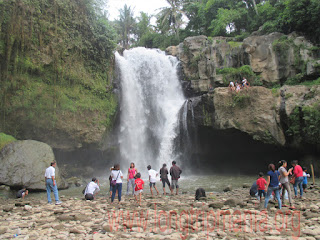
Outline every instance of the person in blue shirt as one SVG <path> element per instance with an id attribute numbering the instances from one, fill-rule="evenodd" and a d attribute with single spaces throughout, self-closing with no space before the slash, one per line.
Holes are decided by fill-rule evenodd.
<path id="1" fill-rule="evenodd" d="M 273 191 L 278 202 L 279 208 L 280 210 L 282 206 L 281 205 L 280 193 L 279 180 L 280 173 L 276 170 L 275 169 L 275 165 L 273 164 L 269 164 L 268 168 L 269 170 L 267 173 L 267 193 L 265 199 L 264 208 L 267 208 L 268 202 Z"/>
<path id="2" fill-rule="evenodd" d="M 308 182 L 307 178 L 310 177 L 310 174 L 307 173 L 307 168 L 305 167 L 303 167 L 303 191 L 306 192 Z"/>

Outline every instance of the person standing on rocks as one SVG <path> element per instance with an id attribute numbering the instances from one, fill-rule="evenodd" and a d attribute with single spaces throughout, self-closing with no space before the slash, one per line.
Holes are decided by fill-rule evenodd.
<path id="1" fill-rule="evenodd" d="M 59 201 L 59 197 L 58 190 L 55 178 L 55 172 L 56 162 L 52 162 L 50 167 L 47 168 L 45 172 L 45 180 L 47 195 L 47 199 L 49 204 L 51 204 L 52 203 L 51 198 L 51 191 L 53 191 L 56 203 L 56 205 L 62 204 L 61 203 L 61 201 Z"/>
<path id="2" fill-rule="evenodd" d="M 139 207 L 141 204 L 141 199 L 144 186 L 144 182 L 141 178 L 141 174 L 139 173 L 136 174 L 135 185 L 135 198 L 138 203 Z M 137 195 L 139 195 L 139 202 L 138 200 Z"/>
<path id="3" fill-rule="evenodd" d="M 264 198 L 266 194 L 265 193 L 265 186 L 267 183 L 263 176 L 263 173 L 261 172 L 259 173 L 259 177 L 256 182 L 256 183 L 258 187 L 258 197 L 260 198 L 260 202 L 262 202 L 262 194 Z"/>
<path id="4" fill-rule="evenodd" d="M 269 167 L 268 165 L 269 170 L 267 173 L 268 176 L 267 181 L 267 188 L 268 186 L 267 193 L 265 199 L 264 209 L 265 207 L 266 209 L 272 192 L 274 192 L 276 198 L 277 198 L 279 206 L 279 209 L 281 209 L 280 189 L 279 186 L 279 177 L 280 175 L 278 171 L 276 170 L 275 169 L 275 165 L 273 164 L 269 164 Z"/>
<path id="5" fill-rule="evenodd" d="M 116 164 L 111 172 L 111 176 L 112 180 L 111 182 L 112 188 L 112 192 L 111 203 L 113 203 L 117 190 L 118 192 L 118 197 L 119 203 L 121 202 L 122 184 L 123 175 L 121 170 L 120 169 L 120 165 L 118 164 Z"/>
<path id="6" fill-rule="evenodd" d="M 93 176 L 92 180 L 87 186 L 84 193 L 86 201 L 87 200 L 94 200 L 94 198 L 98 193 L 100 191 L 99 184 L 99 180 L 94 177 Z"/>
<path id="7" fill-rule="evenodd" d="M 151 194 L 153 197 L 153 193 L 152 186 L 154 187 L 157 193 L 157 195 L 159 195 L 159 191 L 157 189 L 156 184 L 158 173 L 158 172 L 152 169 L 151 170 L 151 165 L 148 165 L 147 167 L 149 176 L 150 188 Z"/>
<path id="8" fill-rule="evenodd" d="M 171 194 L 173 194 L 173 191 L 175 187 L 176 189 L 176 195 L 178 195 L 178 190 L 179 188 L 178 181 L 182 172 L 182 170 L 176 165 L 176 161 L 172 161 L 172 167 L 170 168 L 171 182 Z"/>
<path id="9" fill-rule="evenodd" d="M 294 209 L 295 207 L 293 206 L 292 195 L 289 180 L 288 176 L 291 174 L 292 170 L 293 169 L 286 170 L 287 164 L 288 163 L 284 160 L 279 161 L 280 167 L 278 170 L 280 174 L 280 182 L 282 186 L 282 203 L 284 203 L 284 201 L 285 192 L 287 189 L 289 202 L 290 206 L 290 209 Z M 284 204 L 281 206 L 288 207 Z"/>
<path id="10" fill-rule="evenodd" d="M 135 169 L 135 164 L 133 162 L 130 164 L 130 168 L 128 169 L 127 186 L 127 190 L 126 195 L 129 195 L 129 190 L 131 186 L 132 189 L 132 195 L 134 195 L 134 189 L 135 181 L 135 177 L 138 172 L 136 168 Z"/>
<path id="11" fill-rule="evenodd" d="M 166 165 L 167 164 L 163 164 L 163 166 L 160 170 L 160 181 L 162 182 L 163 186 L 163 194 L 166 195 L 165 186 L 166 182 L 170 190 L 170 183 L 168 177 L 169 172 L 168 171 Z"/>
<path id="12" fill-rule="evenodd" d="M 291 168 L 295 177 L 295 181 L 293 186 L 295 195 L 295 197 L 296 199 L 298 194 L 297 187 L 299 184 L 300 194 L 300 198 L 304 197 L 303 196 L 303 171 L 301 166 L 299 165 L 297 160 L 293 160 L 292 163 L 293 168 Z"/>

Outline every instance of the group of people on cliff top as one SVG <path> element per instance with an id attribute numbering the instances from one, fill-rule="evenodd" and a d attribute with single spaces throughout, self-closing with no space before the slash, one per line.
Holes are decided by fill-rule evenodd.
<path id="1" fill-rule="evenodd" d="M 305 167 L 303 168 L 299 165 L 297 160 L 292 161 L 292 168 L 287 170 L 287 163 L 284 159 L 279 162 L 279 167 L 277 171 L 274 164 L 269 164 L 268 168 L 269 170 L 267 173 L 267 180 L 264 179 L 262 171 L 259 173 L 259 177 L 253 185 L 250 190 L 250 195 L 257 196 L 262 202 L 262 197 L 265 197 L 264 208 L 267 208 L 268 203 L 272 195 L 276 198 L 278 203 L 279 209 L 283 207 L 288 207 L 287 205 L 283 204 L 285 199 L 286 193 L 287 192 L 289 203 L 290 204 L 289 209 L 295 209 L 291 190 L 290 183 L 293 184 L 294 194 L 294 198 L 298 198 L 298 185 L 300 190 L 300 198 L 303 198 L 303 194 L 307 187 L 307 177 L 310 177 Z M 265 191 L 267 187 L 267 193 Z"/>
<path id="2" fill-rule="evenodd" d="M 153 197 L 153 187 L 159 196 L 159 192 L 156 186 L 156 183 L 159 177 L 162 183 L 163 187 L 163 194 L 166 195 L 166 184 L 167 184 L 173 196 L 173 192 L 176 188 L 176 195 L 178 195 L 178 190 L 179 188 L 178 181 L 182 172 L 182 170 L 176 165 L 176 161 L 172 161 L 172 165 L 169 172 L 165 163 L 159 172 L 152 169 L 150 165 L 147 166 L 149 178 L 150 191 Z M 136 200 L 139 205 L 141 204 L 141 197 L 143 192 L 144 186 L 144 182 L 141 178 L 141 175 L 136 168 L 134 163 L 131 163 L 128 170 L 127 181 L 127 195 L 129 195 L 130 187 L 132 191 L 132 195 L 134 195 Z M 120 169 L 120 164 L 116 164 L 109 170 L 111 171 L 109 179 L 110 185 L 110 191 L 111 203 L 113 203 L 117 193 L 118 197 L 119 203 L 121 202 L 123 172 Z M 47 199 L 49 204 L 52 204 L 51 197 L 51 192 L 53 192 L 55 200 L 57 205 L 61 204 L 59 197 L 57 186 L 55 178 L 55 171 L 56 163 L 52 162 L 50 167 L 47 168 L 45 172 L 45 182 L 47 193 Z M 83 191 L 84 196 L 86 200 L 93 200 L 100 190 L 100 185 L 98 179 L 94 177 L 91 182 L 89 182 Z M 28 195 L 28 191 L 25 187 L 17 193 L 17 198 L 23 198 Z M 171 176 L 171 185 L 168 178 L 168 177 L 169 173 Z"/>
<path id="3" fill-rule="evenodd" d="M 242 90 L 240 89 L 245 89 L 251 86 L 250 85 L 250 84 L 246 78 L 242 78 L 244 79 L 240 82 L 238 81 L 232 82 L 234 81 L 230 81 L 229 85 L 229 89 L 233 92 L 234 90 L 237 94 L 238 93 Z"/>

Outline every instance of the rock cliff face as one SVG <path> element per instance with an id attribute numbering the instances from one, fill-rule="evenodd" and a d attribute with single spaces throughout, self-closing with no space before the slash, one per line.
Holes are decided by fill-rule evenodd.
<path id="1" fill-rule="evenodd" d="M 315 47 L 303 37 L 292 34 L 287 36 L 279 33 L 274 33 L 267 35 L 253 35 L 247 38 L 242 42 L 235 42 L 229 38 L 219 37 L 211 39 L 204 36 L 191 37 L 186 39 L 180 45 L 169 47 L 166 52 L 177 57 L 181 60 L 182 75 L 189 84 L 186 93 L 190 100 L 196 122 L 198 126 L 210 127 L 217 130 L 230 130 L 234 129 L 248 134 L 254 139 L 270 144 L 285 146 L 303 147 L 308 144 L 320 149 L 320 133 L 316 126 L 320 126 L 320 86 L 310 84 L 306 86 L 301 85 L 289 86 L 285 83 L 299 84 L 299 82 L 314 79 L 320 76 L 319 61 L 320 56 L 319 49 Z M 248 79 L 252 87 L 242 90 L 238 94 L 227 88 L 229 81 L 241 81 L 243 77 Z"/>
<path id="2" fill-rule="evenodd" d="M 304 38 L 295 34 L 287 35 L 279 33 L 274 33 L 267 35 L 254 35 L 247 38 L 242 42 L 236 42 L 231 38 L 221 37 L 209 38 L 205 36 L 190 37 L 185 39 L 181 44 L 167 48 L 166 53 L 178 57 L 181 62 L 184 76 L 186 80 L 190 81 L 190 88 L 197 94 L 207 92 L 210 87 L 228 86 L 230 80 L 241 80 L 244 76 L 252 83 L 256 83 L 256 85 L 271 86 L 278 84 L 282 84 L 287 80 L 294 77 L 297 73 L 306 78 L 315 77 L 320 75 L 319 63 L 320 59 L 320 53 L 318 48 L 314 46 Z M 250 68 L 242 68 L 247 65 Z"/>

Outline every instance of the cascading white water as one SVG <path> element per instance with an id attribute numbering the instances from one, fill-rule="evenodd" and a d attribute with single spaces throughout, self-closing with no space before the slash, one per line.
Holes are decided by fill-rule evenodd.
<path id="1" fill-rule="evenodd" d="M 134 162 L 139 170 L 144 170 L 149 163 L 154 169 L 159 170 L 163 163 L 169 164 L 175 157 L 173 151 L 173 143 L 178 131 L 179 111 L 185 101 L 180 83 L 178 79 L 177 70 L 178 60 L 171 56 L 166 56 L 165 53 L 159 50 L 142 48 L 135 48 L 133 49 L 124 51 L 123 57 L 116 53 L 116 63 L 120 71 L 122 99 L 121 100 L 121 117 L 119 139 L 121 158 L 121 162 L 129 165 L 130 162 Z"/>

